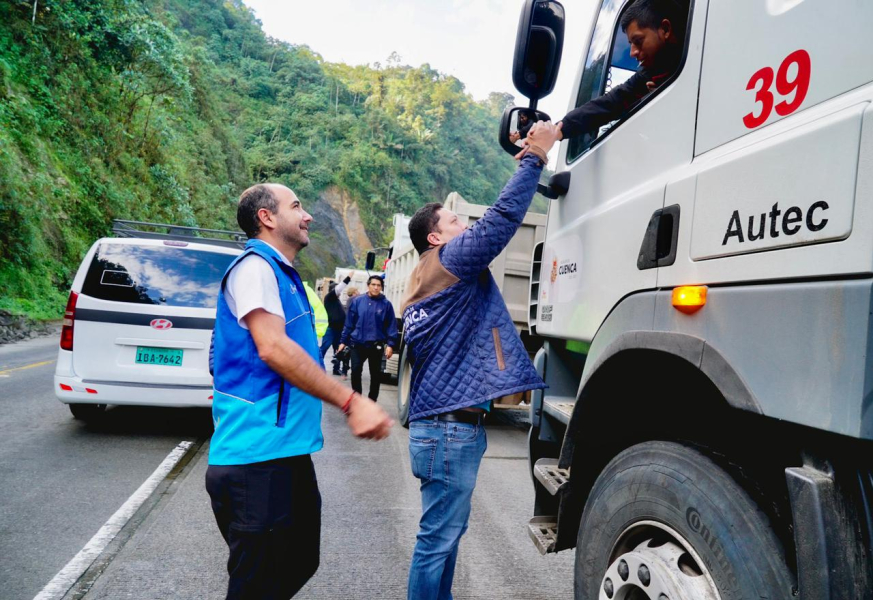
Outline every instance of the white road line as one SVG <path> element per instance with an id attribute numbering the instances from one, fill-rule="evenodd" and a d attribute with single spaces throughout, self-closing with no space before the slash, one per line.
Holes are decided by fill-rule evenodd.
<path id="1" fill-rule="evenodd" d="M 151 475 L 108 520 L 77 555 L 35 596 L 33 600 L 57 600 L 63 597 L 91 565 L 156 488 L 194 443 L 189 441 L 184 441 L 179 444 L 164 460 Z"/>

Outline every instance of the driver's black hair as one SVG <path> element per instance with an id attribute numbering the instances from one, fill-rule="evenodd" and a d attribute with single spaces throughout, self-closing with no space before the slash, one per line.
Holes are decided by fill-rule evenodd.
<path id="1" fill-rule="evenodd" d="M 632 22 L 636 21 L 640 28 L 658 29 L 664 19 L 669 20 L 676 36 L 680 39 L 684 38 L 687 15 L 688 10 L 685 2 L 679 2 L 675 0 L 635 0 L 622 15 L 620 21 L 621 30 L 625 32 Z"/>
<path id="2" fill-rule="evenodd" d="M 528 117 L 529 121 L 533 123 L 537 122 L 539 120 L 535 110 L 528 109 L 519 109 L 519 115 L 523 114 Z"/>

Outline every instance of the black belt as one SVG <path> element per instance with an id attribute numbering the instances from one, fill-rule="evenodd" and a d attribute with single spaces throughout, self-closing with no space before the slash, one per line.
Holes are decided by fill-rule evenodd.
<path id="1" fill-rule="evenodd" d="M 459 410 L 457 411 L 440 414 L 433 417 L 435 420 L 447 422 L 457 422 L 477 425 L 481 425 L 484 423 L 485 413 Z"/>

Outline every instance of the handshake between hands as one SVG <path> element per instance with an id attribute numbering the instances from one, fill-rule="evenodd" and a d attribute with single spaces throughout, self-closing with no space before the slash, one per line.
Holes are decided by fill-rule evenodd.
<path id="1" fill-rule="evenodd" d="M 523 146 L 521 151 L 515 155 L 516 160 L 519 160 L 529 152 L 532 152 L 541 158 L 545 161 L 545 157 L 556 142 L 563 139 L 561 131 L 563 123 L 560 122 L 556 125 L 549 121 L 538 121 L 531 128 L 526 137 L 522 142 Z"/>

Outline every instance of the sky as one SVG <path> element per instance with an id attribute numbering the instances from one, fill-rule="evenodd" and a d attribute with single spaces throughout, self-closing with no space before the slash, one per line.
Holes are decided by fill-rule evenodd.
<path id="1" fill-rule="evenodd" d="M 425 63 L 443 73 L 457 77 L 476 100 L 485 99 L 491 91 L 508 92 L 515 96 L 517 105 L 527 105 L 527 100 L 520 95 L 512 84 L 512 59 L 522 0 L 333 0 L 326 2 L 295 0 L 244 0 L 260 20 L 267 35 L 294 44 L 305 44 L 329 62 L 341 62 L 352 65 L 384 63 L 394 51 L 400 55 L 402 64 L 417 67 Z M 566 113 L 582 53 L 599 0 L 563 0 L 566 17 L 565 39 L 559 78 L 553 93 L 539 102 L 539 108 L 557 120 Z"/>

